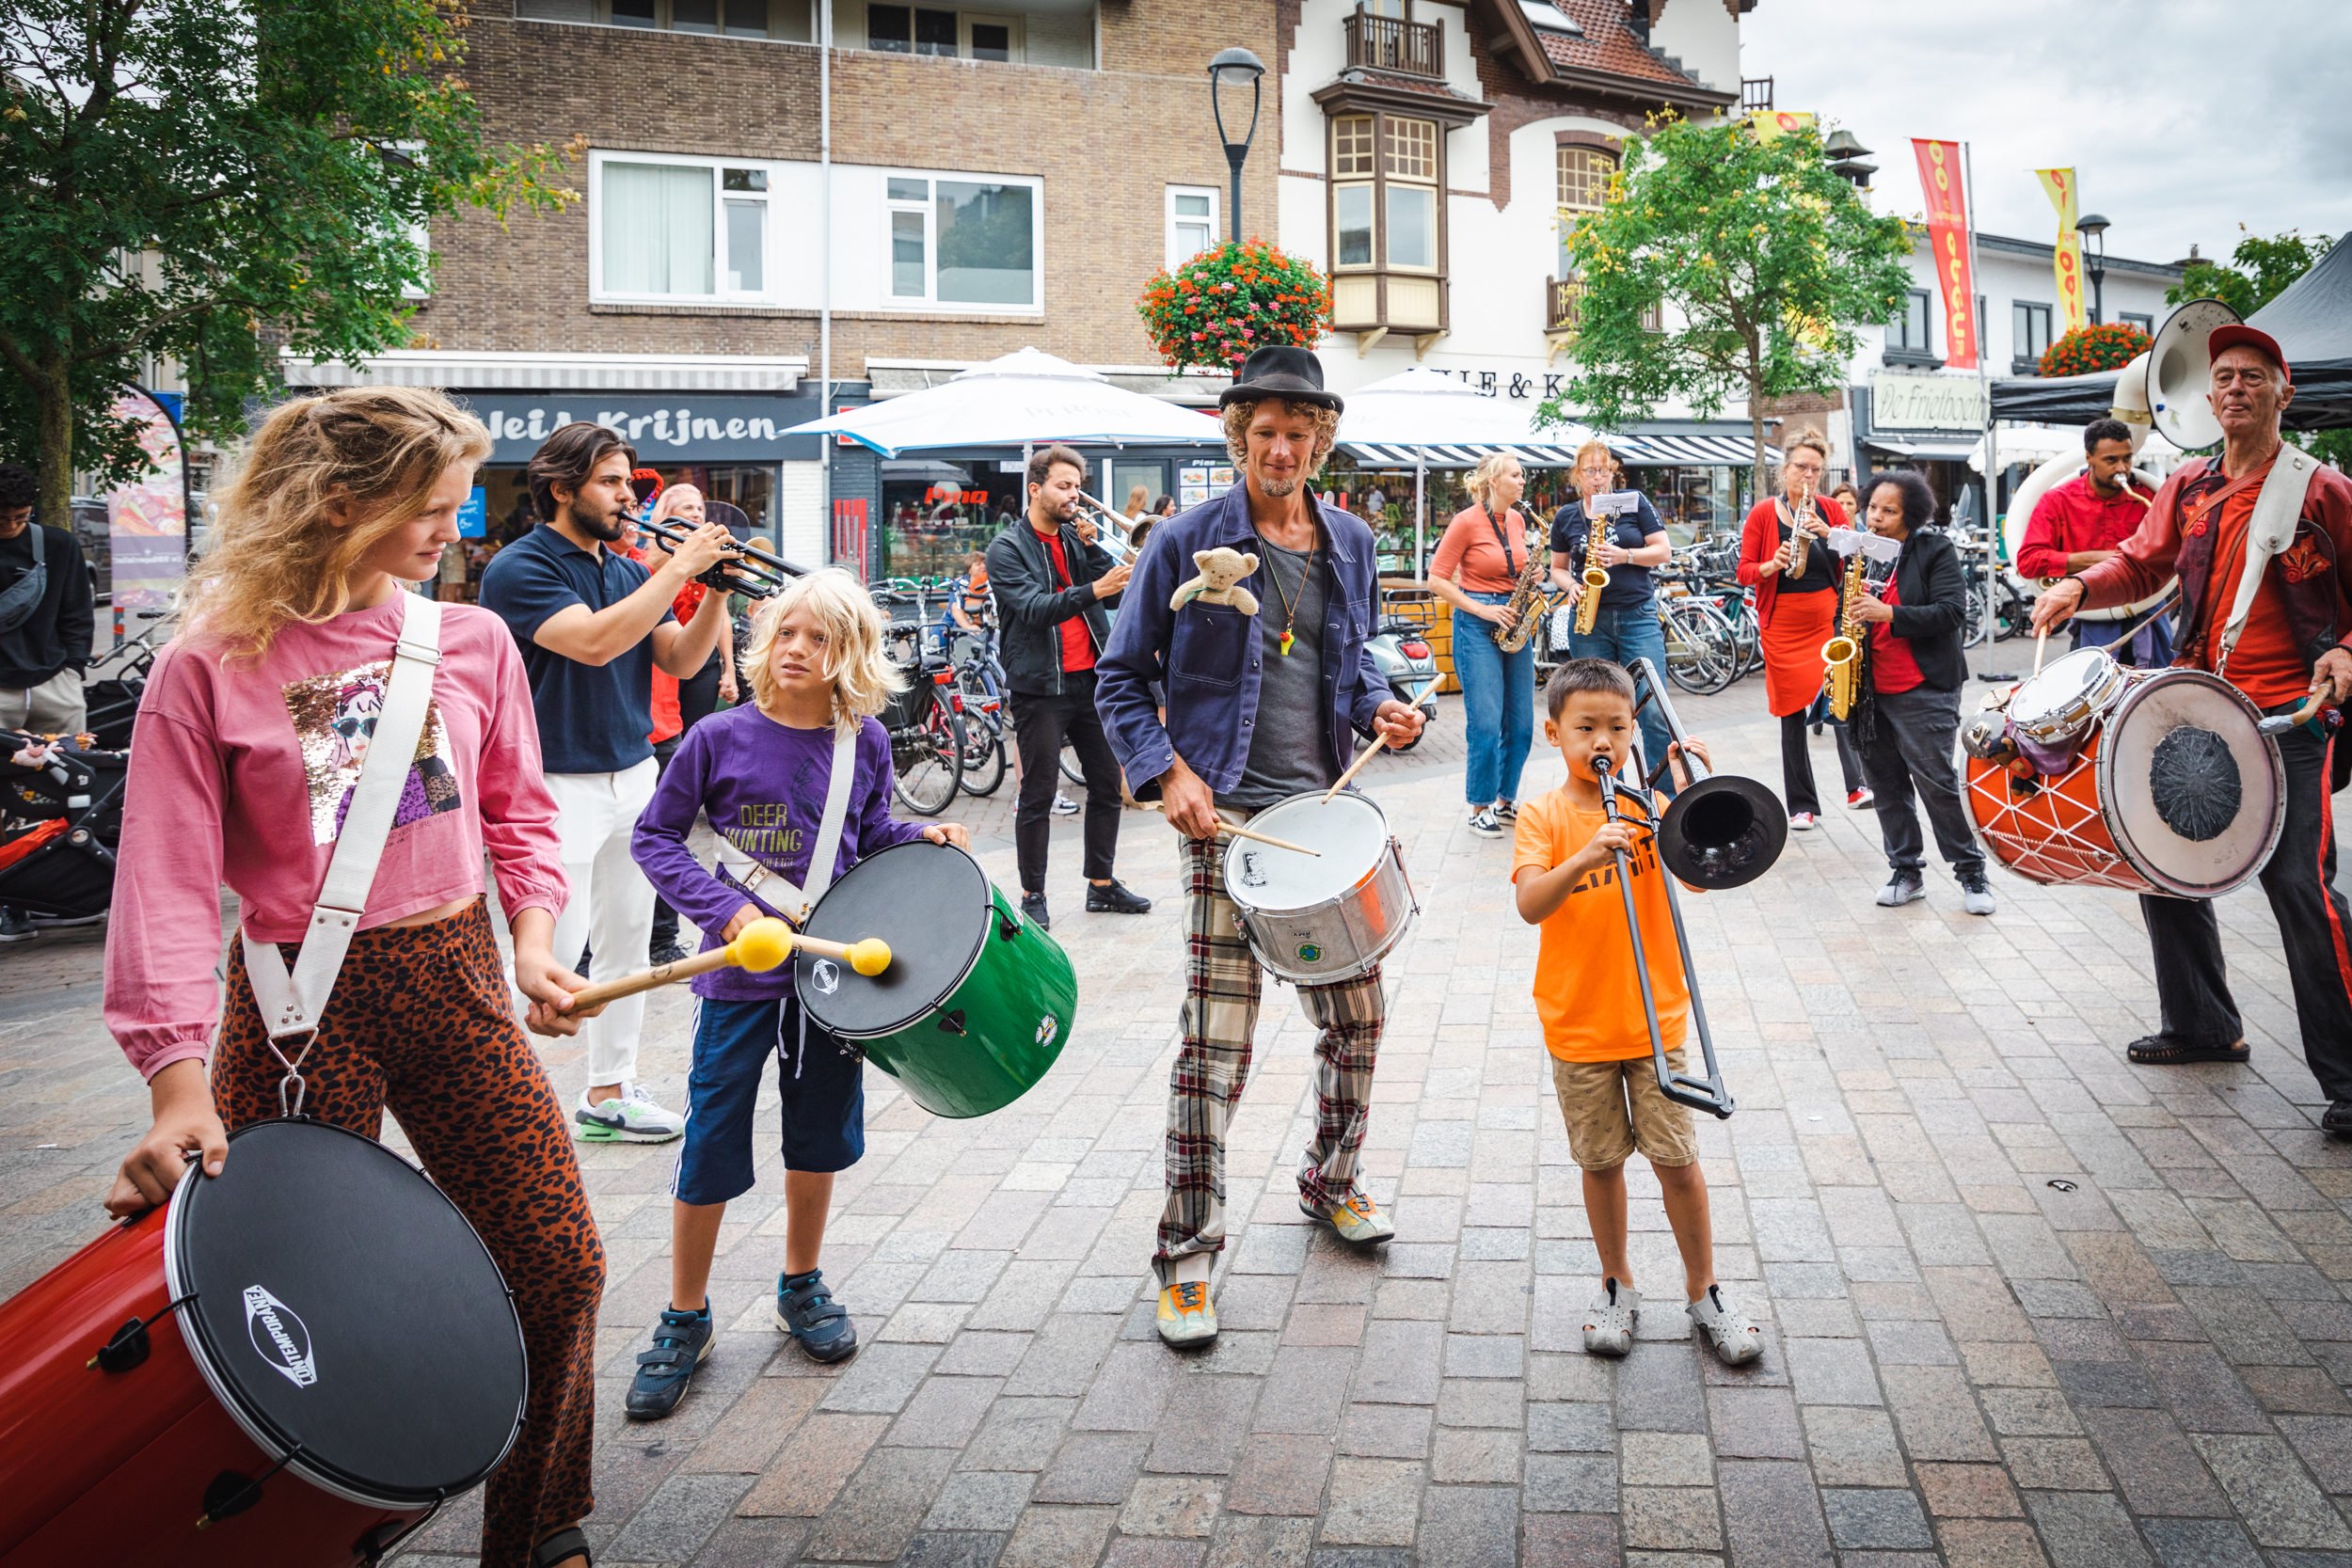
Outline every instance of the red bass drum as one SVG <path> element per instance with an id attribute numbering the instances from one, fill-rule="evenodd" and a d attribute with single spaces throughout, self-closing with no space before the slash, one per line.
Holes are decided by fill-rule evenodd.
<path id="1" fill-rule="evenodd" d="M 314 1121 L 276 1119 L 238 1131 L 220 1178 L 189 1173 L 167 1208 L 116 1227 L 0 1307 L 0 1568 L 166 1563 L 177 1568 L 313 1568 L 374 1561 L 443 1503 L 480 1484 L 503 1459 L 518 1433 L 527 1381 L 520 1326 L 499 1270 L 463 1215 L 417 1168 L 371 1140 Z"/>

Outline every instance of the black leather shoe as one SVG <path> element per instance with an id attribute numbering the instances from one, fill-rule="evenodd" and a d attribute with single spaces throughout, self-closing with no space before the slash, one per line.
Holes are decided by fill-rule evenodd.
<path id="1" fill-rule="evenodd" d="M 1021 908 L 1023 915 L 1041 929 L 1051 931 L 1051 924 L 1045 895 L 1041 893 L 1025 893 L 1022 897 Z"/>
<path id="2" fill-rule="evenodd" d="M 1150 900 L 1135 894 L 1115 879 L 1105 885 L 1089 884 L 1085 907 L 1088 912 L 1112 912 L 1127 914 L 1146 913 L 1152 908 Z"/>
<path id="3" fill-rule="evenodd" d="M 2352 1136 L 2352 1101 L 2335 1101 L 2322 1116 L 2321 1126 L 2324 1132 L 2340 1137 Z"/>

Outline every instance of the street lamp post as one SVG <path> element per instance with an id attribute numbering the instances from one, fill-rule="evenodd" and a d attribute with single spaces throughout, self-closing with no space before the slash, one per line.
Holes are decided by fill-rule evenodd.
<path id="1" fill-rule="evenodd" d="M 2078 232 L 2093 241 L 2096 247 L 2095 254 L 2086 259 L 2086 269 L 2094 287 L 2094 298 L 2091 312 L 2091 324 L 2099 325 L 2103 323 L 2104 234 L 2110 224 L 2102 214 L 2092 214 L 2081 217 L 2076 226 Z"/>
<path id="2" fill-rule="evenodd" d="M 1223 50 L 1212 59 L 1207 71 L 1211 78 L 1213 113 L 1231 170 L 1231 235 L 1235 244 L 1241 240 L 1241 196 L 1243 168 L 1258 120 L 1263 63 L 1249 50 L 1237 47 Z M 1222 98 L 1229 88 L 1237 95 L 1240 87 L 1247 83 L 1251 92 L 1249 124 L 1237 143 L 1228 129 L 1224 119 Z"/>

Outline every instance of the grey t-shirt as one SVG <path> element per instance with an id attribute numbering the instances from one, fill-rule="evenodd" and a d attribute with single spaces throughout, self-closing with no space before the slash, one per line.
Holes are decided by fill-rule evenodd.
<path id="1" fill-rule="evenodd" d="M 1262 645 L 1260 697 L 1243 775 L 1232 789 L 1217 797 L 1217 805 L 1255 811 L 1298 793 L 1327 788 L 1340 770 L 1321 710 L 1324 615 L 1327 598 L 1324 551 L 1293 552 L 1261 540 L 1260 546 L 1269 580 L 1257 618 Z M 1288 654 L 1281 653 L 1280 641 L 1286 625 L 1294 637 Z"/>

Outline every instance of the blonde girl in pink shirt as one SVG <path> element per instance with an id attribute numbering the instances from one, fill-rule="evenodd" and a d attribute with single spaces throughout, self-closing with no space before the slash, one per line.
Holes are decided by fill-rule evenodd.
<path id="1" fill-rule="evenodd" d="M 165 1202 L 191 1156 L 217 1176 L 228 1158 L 226 1130 L 279 1114 L 279 1079 L 239 942 L 230 942 L 225 1009 L 215 1006 L 222 885 L 236 893 L 243 930 L 294 960 L 373 734 L 409 585 L 433 580 L 490 441 L 482 424 L 434 390 L 364 387 L 287 403 L 268 416 L 222 502 L 212 546 L 186 591 L 183 633 L 156 660 L 139 710 L 108 941 L 104 1011 L 109 1029 L 150 1084 L 155 1123 L 123 1163 L 106 1207 L 124 1215 Z M 430 709 L 358 928 L 304 1063 L 307 1114 L 373 1138 L 389 1105 L 430 1175 L 479 1231 L 515 1293 L 526 1340 L 530 1389 L 521 1438 L 488 1484 L 480 1560 L 496 1568 L 557 1568 L 587 1561 L 578 1522 L 591 1511 L 595 1330 L 605 1265 L 563 1111 L 515 1015 L 485 893 L 487 853 L 533 1031 L 570 1036 L 580 1021 L 558 1015 L 583 981 L 552 959 L 553 918 L 567 895 L 529 689 L 511 633 L 490 611 L 445 605 Z"/>

